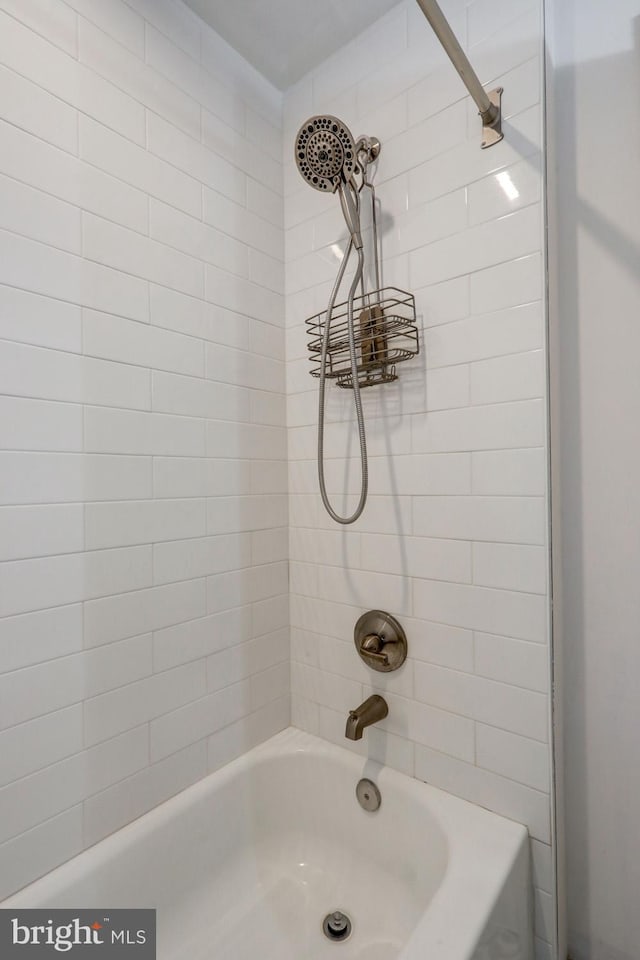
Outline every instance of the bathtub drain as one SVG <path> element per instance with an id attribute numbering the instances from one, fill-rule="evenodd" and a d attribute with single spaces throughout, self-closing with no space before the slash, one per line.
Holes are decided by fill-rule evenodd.
<path id="1" fill-rule="evenodd" d="M 351 932 L 352 926 L 350 918 L 344 912 L 336 910 L 329 913 L 325 918 L 323 922 L 323 932 L 328 939 L 335 941 L 343 941 L 348 938 Z"/>

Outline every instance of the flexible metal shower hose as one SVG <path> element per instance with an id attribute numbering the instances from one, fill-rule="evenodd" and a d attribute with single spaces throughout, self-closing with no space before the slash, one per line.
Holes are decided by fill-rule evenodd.
<path id="1" fill-rule="evenodd" d="M 364 266 L 364 257 L 360 235 L 359 220 L 357 205 L 357 193 L 355 204 L 350 193 L 347 201 L 347 195 L 341 190 L 340 196 L 342 208 L 351 236 L 330 296 L 326 317 L 322 344 L 320 378 L 318 426 L 318 472 L 320 489 L 323 505 L 334 521 L 346 525 L 353 523 L 361 516 L 367 499 L 368 487 L 368 461 L 366 443 L 366 435 L 358 375 L 353 312 L 356 290 L 362 279 Z M 326 364 L 330 333 L 331 320 L 336 298 L 354 245 L 354 236 L 360 241 L 356 249 L 358 264 L 348 293 L 348 334 L 352 381 L 359 439 L 361 468 L 361 491 L 358 505 L 351 516 L 343 517 L 336 513 L 329 501 L 324 474 L 324 436 L 325 414 Z M 347 184 L 346 191 L 351 189 Z"/>

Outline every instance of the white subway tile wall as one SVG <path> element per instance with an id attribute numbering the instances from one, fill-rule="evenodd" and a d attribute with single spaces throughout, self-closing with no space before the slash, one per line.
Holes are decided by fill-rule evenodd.
<path id="1" fill-rule="evenodd" d="M 0 899 L 289 724 L 289 639 L 283 225 L 282 96 L 177 0 L 49 0 L 46 4 L 0 0 L 0 604 Z M 256 141 L 268 152 L 258 161 Z"/>
<path id="2" fill-rule="evenodd" d="M 294 724 L 343 745 L 346 713 L 374 690 L 388 698 L 389 716 L 352 748 L 527 825 L 532 838 L 538 956 L 550 955 L 553 935 L 549 720 L 547 457 L 542 181 L 542 5 L 540 0 L 445 0 L 442 6 L 485 83 L 504 86 L 505 140 L 483 152 L 476 112 L 416 4 L 407 0 L 286 93 L 284 109 L 285 235 L 290 508 L 292 707 Z M 324 307 L 338 264 L 331 245 L 345 243 L 338 201 L 309 189 L 296 171 L 291 147 L 298 126 L 313 113 L 334 113 L 355 132 L 379 136 L 383 147 L 374 177 L 380 201 L 384 283 L 405 286 L 417 295 L 421 356 L 398 366 L 398 382 L 363 392 L 369 451 L 370 498 L 362 518 L 351 527 L 337 528 L 320 505 L 315 466 L 317 384 L 308 375 L 304 318 Z M 332 388 L 327 403 L 326 449 L 328 490 L 338 511 L 354 509 L 360 478 L 351 394 Z M 409 659 L 398 674 L 373 674 L 358 660 L 351 637 L 358 614 L 369 608 L 386 608 L 406 625 Z"/>

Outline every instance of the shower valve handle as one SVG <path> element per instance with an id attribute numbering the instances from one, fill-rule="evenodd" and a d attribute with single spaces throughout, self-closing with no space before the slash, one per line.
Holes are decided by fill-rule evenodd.
<path id="1" fill-rule="evenodd" d="M 367 658 L 375 660 L 385 665 L 389 664 L 389 655 L 383 650 L 387 643 L 392 643 L 397 642 L 394 638 L 386 641 L 378 634 L 373 633 L 365 636 L 361 643 L 360 650 L 362 656 Z"/>
<path id="2" fill-rule="evenodd" d="M 388 672 L 398 669 L 405 660 L 407 653 L 407 642 L 404 630 L 393 616 L 383 611 L 374 610 L 362 615 L 357 622 L 354 631 L 354 642 L 358 653 L 362 660 L 375 671 Z"/>

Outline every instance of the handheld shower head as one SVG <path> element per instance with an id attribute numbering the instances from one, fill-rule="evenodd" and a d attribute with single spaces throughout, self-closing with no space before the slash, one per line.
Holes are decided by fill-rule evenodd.
<path id="1" fill-rule="evenodd" d="M 299 130 L 295 142 L 295 160 L 301 175 L 311 186 L 320 191 L 338 193 L 342 210 L 350 237 L 329 301 L 323 332 L 320 373 L 318 432 L 318 470 L 320 488 L 323 504 L 332 518 L 343 525 L 353 523 L 361 514 L 366 503 L 368 486 L 368 466 L 365 427 L 360 395 L 354 314 L 354 298 L 359 284 L 363 284 L 364 257 L 359 208 L 359 188 L 355 175 L 357 171 L 364 174 L 358 155 L 359 150 L 367 152 L 368 162 L 372 162 L 379 151 L 379 143 L 370 138 L 360 138 L 357 144 L 348 128 L 336 117 L 329 115 L 318 115 L 308 119 Z M 327 372 L 327 361 L 332 315 L 337 295 L 351 254 L 355 250 L 357 264 L 348 295 L 347 336 L 360 448 L 362 482 L 359 502 L 354 512 L 346 517 L 338 515 L 329 502 L 325 483 L 324 460 L 325 391 Z"/>
<path id="2" fill-rule="evenodd" d="M 302 176 L 311 186 L 320 191 L 336 192 L 342 183 L 346 183 L 350 181 L 358 165 L 355 141 L 349 129 L 338 119 L 330 115 L 319 115 L 310 118 L 302 125 L 295 139 L 295 157 L 297 166 Z"/>

